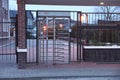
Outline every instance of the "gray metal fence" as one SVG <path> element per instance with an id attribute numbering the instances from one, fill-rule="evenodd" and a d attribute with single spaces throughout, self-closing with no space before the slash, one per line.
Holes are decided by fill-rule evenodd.
<path id="1" fill-rule="evenodd" d="M 78 54 L 80 55 L 79 59 L 84 61 L 88 61 L 105 62 L 119 62 L 120 60 L 118 57 L 120 57 L 120 54 L 118 50 L 120 49 L 120 18 L 120 13 L 78 13 L 78 17 L 79 15 L 80 17 L 78 24 L 79 25 L 78 28 Z"/>
<path id="2" fill-rule="evenodd" d="M 3 62 L 7 63 L 5 62 L 12 63 L 16 63 L 16 33 L 15 28 L 16 30 L 16 26 L 15 22 L 0 22 L 0 63 L 5 63 Z"/>

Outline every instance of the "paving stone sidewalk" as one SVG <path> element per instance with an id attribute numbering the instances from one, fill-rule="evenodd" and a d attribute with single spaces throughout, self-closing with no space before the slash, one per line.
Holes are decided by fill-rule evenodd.
<path id="1" fill-rule="evenodd" d="M 17 65 L 13 64 L 2 64 L 0 67 L 0 80 L 3 78 L 34 78 L 32 77 L 37 78 L 37 77 L 42 78 L 55 78 L 59 77 L 60 78 L 69 77 L 67 78 L 72 77 L 70 78 L 74 77 L 72 78 L 77 77 L 84 77 L 82 78 L 89 77 L 117 77 L 115 78 L 119 77 L 120 79 L 120 68 L 118 67 L 107 68 L 105 67 L 106 68 L 102 67 L 98 68 L 99 67 L 79 67 L 81 68 L 77 67 L 76 68 L 70 67 L 58 67 L 54 68 L 56 67 L 41 68 L 29 69 L 30 68 L 26 69 L 19 69 L 18 70 Z"/>

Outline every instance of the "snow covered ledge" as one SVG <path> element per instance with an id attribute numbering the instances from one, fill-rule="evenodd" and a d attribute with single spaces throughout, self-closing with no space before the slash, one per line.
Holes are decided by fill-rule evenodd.
<path id="1" fill-rule="evenodd" d="M 17 52 L 27 52 L 27 49 L 19 49 L 17 46 Z"/>
<path id="2" fill-rule="evenodd" d="M 87 49 L 120 49 L 120 46 L 114 45 L 110 46 L 85 46 L 82 48 Z"/>

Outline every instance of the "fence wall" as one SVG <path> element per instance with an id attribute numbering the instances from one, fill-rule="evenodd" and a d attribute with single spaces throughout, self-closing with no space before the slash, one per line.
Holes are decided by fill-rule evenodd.
<path id="1" fill-rule="evenodd" d="M 15 64 L 16 60 L 16 38 L 15 35 L 16 37 L 15 32 L 16 24 L 13 22 L 0 22 L 0 62 L 14 62 Z"/>
<path id="2" fill-rule="evenodd" d="M 77 19 L 79 20 L 78 25 L 79 25 L 78 28 L 78 40 L 77 38 L 78 42 L 77 44 L 78 46 L 78 52 L 80 55 L 79 59 L 85 61 L 102 62 L 119 62 L 120 60 L 118 57 L 120 57 L 120 51 L 119 53 L 120 45 L 120 13 L 108 13 L 110 14 L 106 13 L 79 13 L 78 16 L 80 16 L 81 19 Z"/>

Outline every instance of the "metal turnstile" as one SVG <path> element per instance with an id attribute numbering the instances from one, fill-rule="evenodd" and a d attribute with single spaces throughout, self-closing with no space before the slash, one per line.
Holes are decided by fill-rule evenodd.
<path id="1" fill-rule="evenodd" d="M 70 40 L 69 42 L 70 38 L 70 18 L 66 18 L 64 19 L 64 18 L 48 17 L 39 17 L 37 20 L 37 62 L 43 64 L 58 64 L 69 63 L 70 61 Z M 59 23 L 61 22 L 58 22 L 63 20 L 68 20 L 67 23 L 67 28 L 64 27 L 63 24 Z"/>

